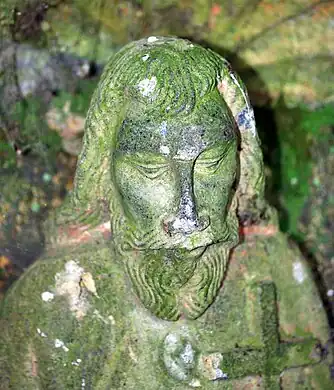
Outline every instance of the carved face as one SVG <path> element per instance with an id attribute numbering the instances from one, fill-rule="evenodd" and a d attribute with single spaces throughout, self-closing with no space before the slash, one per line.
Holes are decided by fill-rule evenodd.
<path id="1" fill-rule="evenodd" d="M 129 113 L 118 132 L 113 153 L 113 181 L 120 204 L 115 206 L 112 213 L 114 240 L 135 290 L 145 306 L 159 317 L 174 320 L 183 315 L 195 319 L 211 304 L 221 284 L 224 274 L 229 249 L 237 243 L 237 223 L 234 211 L 230 210 L 231 189 L 235 179 L 237 163 L 237 140 L 233 121 L 223 100 L 217 95 L 218 99 L 208 99 L 208 103 L 197 107 L 191 115 L 174 117 L 166 120 L 139 120 L 135 111 Z M 140 118 L 151 118 L 145 115 Z"/>
<path id="2" fill-rule="evenodd" d="M 176 117 L 171 120 L 159 122 L 139 122 L 135 119 L 129 118 L 124 121 L 117 138 L 113 156 L 114 182 L 121 197 L 121 201 L 128 226 L 133 234 L 128 243 L 130 247 L 148 250 L 167 249 L 191 251 L 200 248 L 204 248 L 213 243 L 219 242 L 227 238 L 226 212 L 230 201 L 231 188 L 235 179 L 237 142 L 233 124 L 222 100 L 221 105 L 213 105 L 210 113 L 204 105 L 192 115 L 183 119 Z"/>

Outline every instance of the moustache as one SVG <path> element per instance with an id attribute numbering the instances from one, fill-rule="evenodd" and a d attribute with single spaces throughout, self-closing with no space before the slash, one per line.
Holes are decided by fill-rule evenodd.
<path id="1" fill-rule="evenodd" d="M 208 246 L 223 242 L 231 244 L 235 243 L 237 238 L 235 234 L 231 233 L 230 229 L 226 226 L 219 234 L 214 234 L 210 228 L 205 231 L 196 232 L 186 235 L 179 233 L 176 234 L 171 237 L 164 234 L 157 234 L 156 230 L 152 229 L 143 233 L 137 230 L 130 231 L 128 230 L 126 235 L 120 240 L 120 248 L 122 252 L 137 251 L 153 251 L 166 250 L 173 251 L 180 254 L 183 258 L 188 256 L 193 258 L 202 254 Z"/>

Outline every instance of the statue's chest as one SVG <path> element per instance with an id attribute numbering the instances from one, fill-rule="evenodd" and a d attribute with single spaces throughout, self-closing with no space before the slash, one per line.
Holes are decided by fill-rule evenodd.
<path id="1" fill-rule="evenodd" d="M 311 366 L 320 361 L 320 357 L 316 351 L 317 341 L 311 333 L 306 337 L 289 337 L 289 342 L 283 341 L 280 316 L 286 309 L 281 283 L 272 277 L 271 267 L 274 265 L 268 261 L 267 247 L 263 245 L 243 245 L 231 260 L 229 272 L 215 301 L 203 315 L 194 321 L 181 320 L 160 332 L 160 340 L 157 346 L 159 352 L 156 356 L 165 369 L 174 380 L 187 381 L 190 386 L 200 383 L 207 389 L 217 388 L 217 381 L 222 381 L 219 388 L 236 388 L 248 385 L 254 389 L 261 383 L 262 388 L 278 389 L 283 377 L 294 386 L 299 376 L 308 382 L 301 367 L 307 367 L 308 373 L 312 372 Z M 256 265 L 256 261 L 261 265 L 260 270 Z M 282 387 L 288 389 L 291 384 Z M 295 370 L 284 371 L 293 367 Z M 281 301 L 277 300 L 280 293 Z"/>
<path id="2" fill-rule="evenodd" d="M 266 305 L 270 306 L 269 317 L 273 315 L 273 307 L 276 311 L 275 300 L 275 291 L 273 283 L 262 281 L 263 274 L 259 280 L 250 280 L 241 273 L 246 271 L 242 268 L 239 273 L 233 273 L 233 278 L 226 279 L 215 301 L 201 317 L 195 320 L 181 319 L 175 322 L 162 321 L 150 316 L 147 311 L 139 310 L 132 318 L 132 338 L 127 347 L 129 357 L 136 360 L 136 365 L 146 372 L 146 377 L 150 377 L 150 383 L 155 383 L 152 388 L 185 389 L 200 383 L 206 383 L 206 388 L 211 388 L 215 380 L 233 379 L 250 375 L 256 376 L 260 375 L 263 367 L 253 367 L 264 361 L 266 347 L 263 336 L 272 324 L 264 325 Z M 240 373 L 240 368 L 230 367 L 229 372 L 224 371 L 222 363 L 226 361 L 230 363 L 236 359 L 239 365 L 243 359 L 244 372 Z M 278 342 L 278 335 L 274 318 L 274 324 L 273 339 Z M 167 387 L 161 387 L 161 383 L 156 383 L 157 378 L 162 378 Z M 127 377 L 127 382 L 130 389 L 131 378 Z M 223 360 L 225 354 L 231 358 Z M 146 367 L 154 367 L 154 376 L 151 369 Z M 234 373 L 236 368 L 239 373 Z"/>
<path id="3" fill-rule="evenodd" d="M 115 292 L 117 277 L 111 284 L 109 279 L 97 278 L 99 297 L 92 296 L 91 310 L 71 334 L 60 338 L 68 345 L 77 346 L 77 357 L 57 368 L 77 376 L 78 383 L 84 379 L 87 388 L 102 389 L 108 388 L 113 389 L 125 388 L 129 390 L 139 389 L 152 390 L 183 390 L 200 385 L 204 389 L 230 389 L 247 386 L 250 379 L 254 389 L 261 382 L 264 388 L 277 388 L 285 368 L 308 366 L 319 360 L 313 350 L 317 342 L 312 338 L 291 338 L 289 343 L 284 343 L 279 330 L 282 320 L 282 314 L 286 309 L 282 285 L 273 272 L 273 262 L 268 260 L 268 246 L 257 243 L 239 246 L 231 259 L 225 279 L 215 301 L 202 316 L 194 320 L 163 321 L 150 314 L 133 294 L 127 285 L 119 282 L 122 287 Z M 78 364 L 83 370 L 79 371 L 73 364 Z M 108 293 L 102 294 L 108 288 L 112 289 Z M 114 299 L 115 304 L 110 304 L 110 299 Z M 276 296 L 281 293 L 280 300 Z M 65 375 L 61 378 L 69 378 Z"/>
<path id="4" fill-rule="evenodd" d="M 261 304 L 261 300 L 260 283 L 249 284 L 244 280 L 235 280 L 233 281 L 225 281 L 223 288 L 213 304 L 201 318 L 197 320 L 196 330 L 203 344 L 203 349 L 210 350 L 221 350 L 222 346 L 226 349 L 238 347 L 250 347 L 259 348 L 262 344 L 262 340 L 261 336 L 262 330 L 262 326 L 263 308 Z"/>
<path id="5" fill-rule="evenodd" d="M 223 281 L 221 289 L 214 302 L 204 314 L 204 315 L 197 320 L 197 329 L 203 341 L 203 348 L 210 350 L 224 346 L 225 350 L 237 347 L 244 348 L 260 348 L 263 344 L 263 319 L 267 308 L 264 304 L 264 294 L 269 294 L 268 298 L 271 306 L 276 308 L 276 287 L 271 277 L 270 266 L 268 261 L 261 263 L 261 258 L 269 258 L 264 245 L 254 245 L 250 242 L 241 246 L 234 251 L 231 257 L 228 267 L 225 280 Z"/>

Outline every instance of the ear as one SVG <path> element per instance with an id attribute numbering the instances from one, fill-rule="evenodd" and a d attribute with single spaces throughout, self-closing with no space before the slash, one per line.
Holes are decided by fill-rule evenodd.
<path id="1" fill-rule="evenodd" d="M 251 106 L 246 88 L 237 74 L 233 72 L 229 63 L 224 59 L 222 59 L 222 67 L 221 72 L 217 77 L 217 86 L 220 93 L 231 111 L 240 134 L 240 172 L 239 181 L 236 193 L 238 201 L 238 215 L 241 222 L 249 218 L 250 214 L 258 213 L 260 209 L 265 207 L 264 194 L 264 179 L 263 158 L 255 123 L 254 112 Z"/>

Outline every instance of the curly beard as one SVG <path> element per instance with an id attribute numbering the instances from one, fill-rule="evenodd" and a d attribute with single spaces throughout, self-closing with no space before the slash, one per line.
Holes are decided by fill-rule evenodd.
<path id="1" fill-rule="evenodd" d="M 112 217 L 112 224 L 115 248 L 119 258 L 124 265 L 136 293 L 145 307 L 155 315 L 160 318 L 174 321 L 181 317 L 196 319 L 212 304 L 222 284 L 226 270 L 230 249 L 238 243 L 238 225 L 234 208 L 230 209 L 226 218 L 226 223 L 218 242 L 210 243 L 192 250 L 168 246 L 168 236 L 165 242 L 157 241 L 154 230 L 150 229 L 146 232 L 130 229 L 126 223 L 126 218 L 115 211 L 120 209 L 114 204 L 110 204 L 113 210 Z M 159 249 L 149 249 L 157 245 Z"/>

